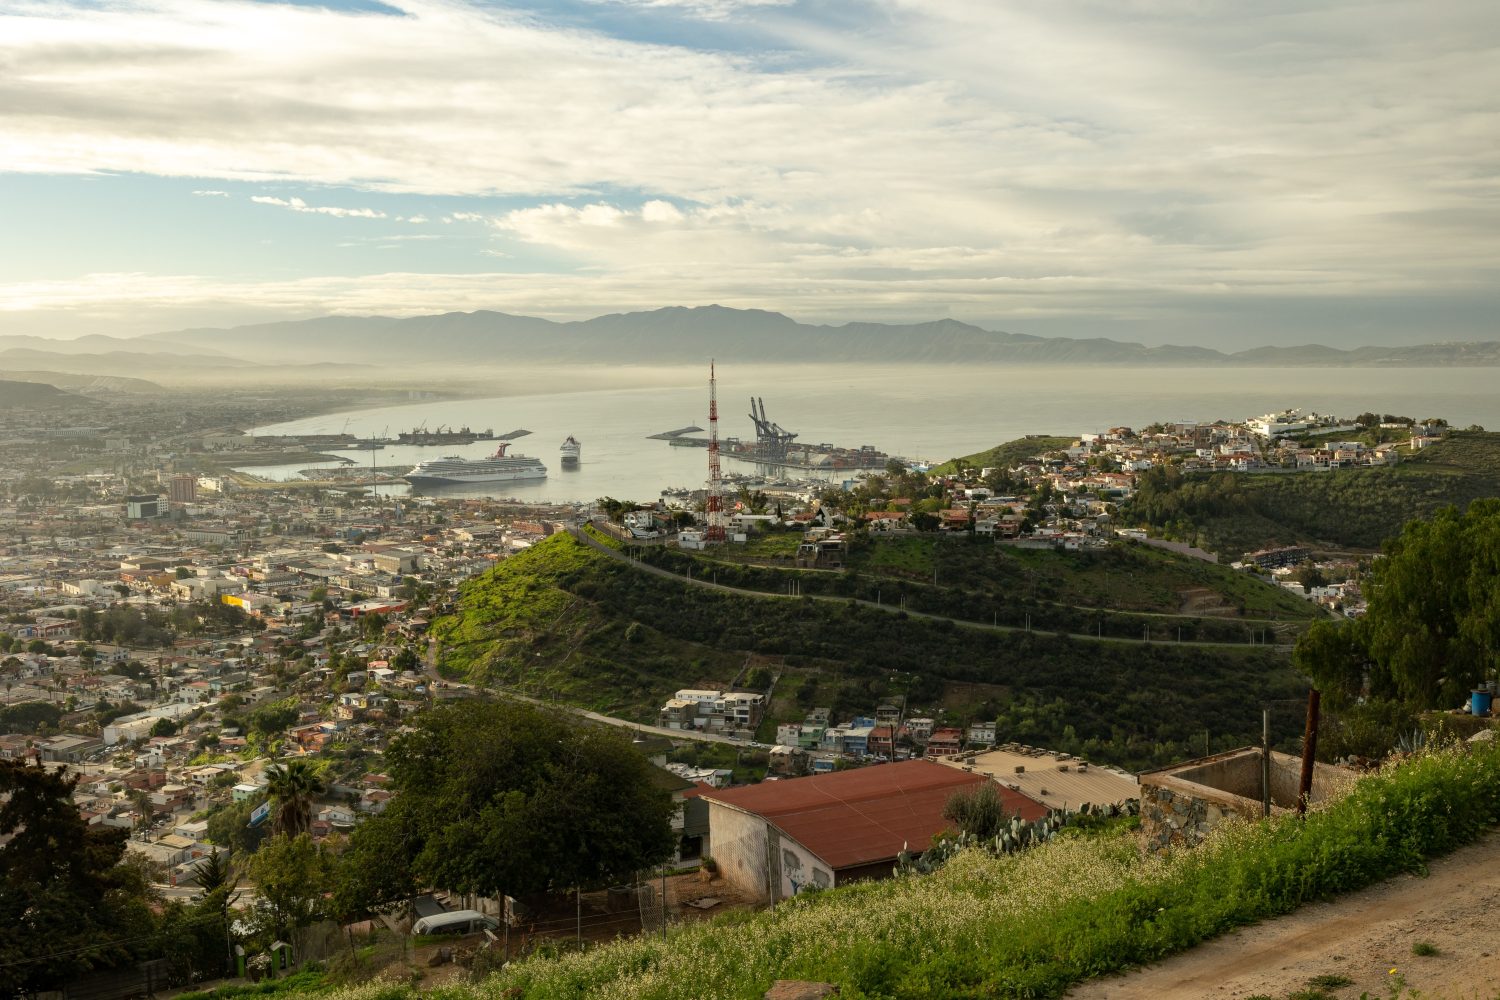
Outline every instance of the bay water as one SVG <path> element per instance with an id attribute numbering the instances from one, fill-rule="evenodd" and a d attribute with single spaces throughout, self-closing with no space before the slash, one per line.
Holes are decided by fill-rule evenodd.
<path id="1" fill-rule="evenodd" d="M 1290 407 L 1348 417 L 1371 411 L 1500 429 L 1499 369 L 1461 369 L 1019 366 L 776 365 L 726 366 L 718 369 L 719 436 L 754 440 L 749 397 L 764 398 L 768 418 L 799 434 L 799 444 L 867 445 L 910 460 L 942 461 L 1029 434 L 1075 435 L 1123 425 L 1138 428 L 1155 421 L 1237 420 Z M 545 480 L 496 484 L 480 494 L 540 502 L 578 502 L 606 496 L 632 500 L 654 500 L 663 489 L 701 487 L 706 475 L 706 451 L 649 439 L 649 435 L 692 425 L 708 427 L 707 365 L 629 369 L 610 367 L 511 371 L 496 380 L 496 396 L 422 402 L 321 415 L 255 429 L 255 435 L 341 433 L 384 438 L 419 426 L 532 431 L 512 444 L 511 452 L 540 457 L 550 472 Z M 390 446 L 378 451 L 331 451 L 363 466 L 409 467 L 419 460 L 454 455 L 476 458 L 494 453 L 493 441 L 468 445 Z M 562 470 L 557 449 L 570 434 L 584 446 L 578 469 Z M 303 464 L 246 470 L 269 478 L 292 479 Z M 725 457 L 724 471 L 751 473 L 754 467 Z M 381 487 L 382 495 L 406 493 L 406 486 Z"/>

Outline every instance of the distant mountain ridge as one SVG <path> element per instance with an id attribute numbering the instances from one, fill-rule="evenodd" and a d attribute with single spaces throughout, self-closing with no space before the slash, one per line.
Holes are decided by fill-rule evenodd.
<path id="1" fill-rule="evenodd" d="M 335 316 L 216 329 L 185 329 L 132 339 L 89 338 L 89 347 L 110 352 L 157 353 L 156 361 L 175 352 L 194 367 L 233 366 L 267 361 L 405 364 L 424 361 L 493 364 L 539 362 L 666 363 L 714 357 L 735 362 L 847 362 L 1031 364 L 1330 366 L 1397 367 L 1500 366 L 1500 341 L 1341 349 L 1318 345 L 1262 347 L 1229 354 L 1208 348 L 1170 345 L 1155 347 L 1101 338 L 1042 337 L 989 330 L 951 319 L 911 324 L 855 322 L 835 326 L 800 323 L 778 312 L 711 305 L 609 314 L 582 321 L 563 322 L 491 311 L 457 312 L 404 318 Z M 0 356 L 41 361 L 38 343 L 0 337 Z M 47 366 L 69 370 L 54 357 Z"/>

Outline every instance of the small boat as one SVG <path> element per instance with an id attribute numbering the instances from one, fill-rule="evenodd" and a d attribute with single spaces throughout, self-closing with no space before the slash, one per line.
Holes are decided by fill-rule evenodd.
<path id="1" fill-rule="evenodd" d="M 561 456 L 561 463 L 564 468 L 575 467 L 579 464 L 581 449 L 581 444 L 570 434 L 560 448 Z"/>

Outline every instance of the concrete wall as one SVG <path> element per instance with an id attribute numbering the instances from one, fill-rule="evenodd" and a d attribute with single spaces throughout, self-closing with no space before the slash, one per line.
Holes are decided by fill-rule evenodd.
<path id="1" fill-rule="evenodd" d="M 1232 815 L 1254 820 L 1263 816 L 1261 751 L 1257 748 L 1244 748 L 1145 773 L 1140 776 L 1142 829 L 1147 849 L 1154 852 L 1201 843 L 1211 830 Z M 1270 783 L 1273 815 L 1295 809 L 1300 778 L 1300 759 L 1291 755 L 1272 752 Z M 1309 800 L 1313 804 L 1341 796 L 1356 777 L 1347 769 L 1316 763 Z"/>
<path id="2" fill-rule="evenodd" d="M 765 901 L 769 896 L 768 857 L 768 824 L 759 817 L 709 800 L 709 839 L 705 850 L 718 864 L 722 875 L 732 886 L 752 900 Z"/>
<path id="3" fill-rule="evenodd" d="M 780 837 L 776 858 L 778 862 L 780 890 L 778 899 L 786 898 L 812 887 L 829 889 L 834 883 L 833 873 L 814 855 L 800 844 L 786 837 Z"/>

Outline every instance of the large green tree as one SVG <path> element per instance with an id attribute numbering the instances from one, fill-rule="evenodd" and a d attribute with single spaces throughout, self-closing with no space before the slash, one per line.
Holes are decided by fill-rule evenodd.
<path id="1" fill-rule="evenodd" d="M 110 967 L 130 960 L 138 947 L 144 948 L 156 928 L 150 906 L 154 899 L 138 868 L 122 863 L 127 833 L 122 829 L 87 825 L 71 799 L 80 776 L 19 761 L 0 761 L 0 996 L 16 996 L 57 987 L 93 969 Z"/>
<path id="2" fill-rule="evenodd" d="M 1500 662 L 1500 500 L 1479 500 L 1462 512 L 1450 506 L 1427 520 L 1411 520 L 1397 538 L 1387 542 L 1384 557 L 1375 561 L 1365 585 L 1369 609 L 1361 622 L 1313 628 L 1297 643 L 1296 663 L 1319 683 L 1347 698 L 1365 687 L 1373 697 L 1394 697 L 1420 708 L 1451 705 L 1462 699 L 1474 684 L 1493 677 Z"/>
<path id="3" fill-rule="evenodd" d="M 253 908 L 253 924 L 266 945 L 275 939 L 293 941 L 297 933 L 328 915 L 324 895 L 332 887 L 333 863 L 332 857 L 305 832 L 293 837 L 274 835 L 248 861 L 248 872 L 255 885 L 257 895 Z"/>
<path id="4" fill-rule="evenodd" d="M 485 894 L 523 896 L 620 879 L 665 860 L 673 849 L 671 797 L 652 782 L 650 766 L 618 730 L 583 723 L 565 714 L 519 703 L 471 701 L 432 709 L 415 719 L 414 731 L 395 741 L 386 757 L 396 794 L 384 812 L 356 828 L 344 859 L 361 877 L 343 876 L 344 910 L 392 903 L 409 895 L 414 885 Z"/>

